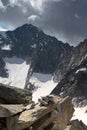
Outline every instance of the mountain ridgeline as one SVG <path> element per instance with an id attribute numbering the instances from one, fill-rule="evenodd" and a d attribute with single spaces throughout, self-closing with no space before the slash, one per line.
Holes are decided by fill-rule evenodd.
<path id="1" fill-rule="evenodd" d="M 21 58 L 23 58 L 28 63 L 32 63 L 34 67 L 33 67 L 35 72 L 48 73 L 54 73 L 54 72 L 57 67 L 57 66 L 60 62 L 65 56 L 68 53 L 72 50 L 72 47 L 68 44 L 66 43 L 65 45 L 63 42 L 59 41 L 54 37 L 47 35 L 42 31 L 38 28 L 30 24 L 26 24 L 22 26 L 17 28 L 16 30 L 12 31 L 7 31 L 5 35 L 0 35 L 0 53 L 1 57 L 10 57 L 15 56 Z M 7 50 L 3 49 L 4 45 L 5 46 L 9 46 L 11 48 Z"/>
<path id="2" fill-rule="evenodd" d="M 4 58 L 7 57 L 9 58 L 14 56 L 23 59 L 25 62 L 26 60 L 27 65 L 29 64 L 31 65 L 29 70 L 27 78 L 30 77 L 29 73 L 32 74 L 32 72 L 37 72 L 47 74 L 52 74 L 54 77 L 54 81 L 60 81 L 59 83 L 53 91 L 52 94 L 60 95 L 58 94 L 62 93 L 63 96 L 69 95 L 72 97 L 80 97 L 80 100 L 86 100 L 87 98 L 87 40 L 85 40 L 75 47 L 71 46 L 67 43 L 63 43 L 63 42 L 56 39 L 56 38 L 46 34 L 43 31 L 36 27 L 31 24 L 24 24 L 24 25 L 12 31 L 2 32 L 0 34 L 0 76 L 2 77 L 6 77 L 6 79 L 9 75 L 8 70 L 7 70 L 5 65 L 6 65 Z"/>
<path id="3" fill-rule="evenodd" d="M 72 99 L 74 97 L 78 99 L 75 100 L 77 103 L 80 102 L 82 103 L 79 105 L 87 105 L 87 40 L 85 40 L 82 42 L 72 50 L 69 56 L 64 59 L 63 60 L 60 64 L 59 69 L 58 68 L 55 74 L 54 79 L 58 80 L 60 78 L 59 75 L 62 75 L 62 77 L 59 83 L 53 91 L 52 94 L 56 94 L 59 95 L 59 94 L 63 96 L 69 95 Z"/>

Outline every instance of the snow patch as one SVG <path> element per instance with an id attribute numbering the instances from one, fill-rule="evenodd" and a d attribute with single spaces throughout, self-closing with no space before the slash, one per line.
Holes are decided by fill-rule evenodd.
<path id="1" fill-rule="evenodd" d="M 33 93 L 33 102 L 34 100 L 37 104 L 39 98 L 43 97 L 41 96 L 45 96 L 49 95 L 56 86 L 58 83 L 54 83 L 53 78 L 51 74 L 45 74 L 37 73 L 33 73 L 33 74 L 30 80 L 30 83 L 34 84 L 34 85 L 37 89 L 36 88 L 34 92 Z"/>
<path id="2" fill-rule="evenodd" d="M 6 45 L 0 48 L 3 50 L 9 50 L 10 51 L 11 50 L 11 46 L 10 45 Z"/>
<path id="3" fill-rule="evenodd" d="M 75 111 L 73 116 L 71 120 L 76 120 L 74 119 L 82 120 L 86 126 L 87 124 L 87 106 L 85 107 L 78 108 L 80 107 L 75 108 Z"/>
<path id="4" fill-rule="evenodd" d="M 34 44 L 30 46 L 33 48 L 37 48 L 35 47 L 38 45 Z"/>
<path id="5" fill-rule="evenodd" d="M 77 73 L 81 71 L 85 72 L 87 69 L 85 68 L 81 68 L 79 69 L 74 73 Z"/>
<path id="6" fill-rule="evenodd" d="M 6 84 L 20 88 L 24 89 L 24 87 L 27 75 L 28 71 L 30 65 L 27 65 L 25 61 L 22 59 L 15 57 L 11 57 L 13 58 L 5 58 L 4 60 L 6 63 L 6 69 L 8 70 L 9 76 L 8 78 L 4 78 L 0 77 L 0 82 Z"/>

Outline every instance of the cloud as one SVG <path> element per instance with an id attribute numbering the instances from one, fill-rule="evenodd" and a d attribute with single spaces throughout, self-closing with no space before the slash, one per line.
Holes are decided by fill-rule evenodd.
<path id="1" fill-rule="evenodd" d="M 33 8 L 40 11 L 41 13 L 43 10 L 43 6 L 44 0 L 30 0 L 30 2 Z"/>
<path id="2" fill-rule="evenodd" d="M 77 13 L 73 16 L 75 16 L 75 18 L 80 19 L 80 17 Z"/>
<path id="3" fill-rule="evenodd" d="M 29 22 L 30 21 L 34 21 L 40 18 L 40 17 L 36 15 L 32 15 L 28 17 Z"/>
<path id="4" fill-rule="evenodd" d="M 3 24 L 9 25 L 8 27 L 16 28 L 17 27 L 25 23 L 31 23 L 39 27 L 47 33 L 53 35 L 54 35 L 59 39 L 64 41 L 65 42 L 69 42 L 72 44 L 76 44 L 82 39 L 87 38 L 87 0 L 3 0 L 1 1 L 0 2 L 0 9 L 3 10 L 4 8 L 4 11 L 0 11 L 0 22 L 5 23 Z"/>
<path id="5" fill-rule="evenodd" d="M 1 27 L 0 26 L 0 31 L 7 31 L 8 29 Z"/>
<path id="6" fill-rule="evenodd" d="M 7 10 L 6 9 L 6 8 L 2 2 L 1 0 L 0 1 L 0 9 L 3 11 Z"/>

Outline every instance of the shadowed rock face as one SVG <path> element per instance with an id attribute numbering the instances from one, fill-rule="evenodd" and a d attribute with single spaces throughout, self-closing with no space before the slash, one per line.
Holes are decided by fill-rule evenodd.
<path id="1" fill-rule="evenodd" d="M 8 86 L 1 84 L 0 85 L 0 103 L 7 104 L 29 104 L 27 103 L 31 102 L 32 98 L 32 94 L 27 90 L 23 89 L 25 90 L 17 88 L 9 86 Z"/>
<path id="2" fill-rule="evenodd" d="M 6 69 L 5 68 L 5 63 L 1 56 L 0 57 L 0 76 L 3 77 L 8 77 L 8 74 Z"/>
<path id="3" fill-rule="evenodd" d="M 66 55 L 58 65 L 58 66 L 55 72 L 54 79 L 55 80 L 60 81 L 58 80 L 62 79 L 65 74 L 69 71 L 71 71 L 82 64 L 82 62 L 84 62 L 87 58 L 87 40 L 85 40 L 82 42 L 77 46 L 72 49 L 71 52 L 68 53 L 68 55 Z"/>
<path id="4" fill-rule="evenodd" d="M 61 93 L 63 97 L 64 96 L 69 95 L 69 96 L 73 98 L 73 97 L 77 97 L 78 98 L 78 102 L 83 102 L 81 101 L 85 102 L 82 104 L 87 105 L 87 40 L 86 40 L 82 43 L 80 43 L 76 48 L 75 47 L 71 53 L 72 54 L 69 62 L 67 65 L 67 68 L 65 69 L 69 70 L 63 75 L 65 76 L 62 76 L 62 78 L 59 83 L 53 91 L 52 93 L 54 94 L 58 94 L 57 95 Z M 62 68 L 64 66 L 63 64 Z"/>
<path id="5" fill-rule="evenodd" d="M 30 24 L 26 24 L 12 31 L 7 31 L 6 34 L 6 38 L 5 36 L 2 40 L 2 45 L 4 46 L 6 45 L 10 45 L 10 50 L 2 50 L 2 46 L 1 45 L 0 55 L 3 57 L 10 57 L 14 56 L 22 58 L 25 60 L 26 60 L 27 63 L 32 62 L 33 66 L 35 72 L 49 73 L 53 73 L 55 70 L 57 66 L 62 59 L 67 53 L 71 51 L 73 47 L 66 43 L 65 45 L 63 42 L 59 41 L 54 37 L 47 35 L 42 31 L 38 28 Z"/>

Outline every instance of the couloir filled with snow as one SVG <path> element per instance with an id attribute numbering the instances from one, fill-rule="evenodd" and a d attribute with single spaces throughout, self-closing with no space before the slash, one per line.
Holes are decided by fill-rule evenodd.
<path id="1" fill-rule="evenodd" d="M 33 101 L 37 102 L 39 98 L 41 98 L 43 96 L 49 95 L 56 86 L 58 84 L 54 82 L 53 79 L 52 75 L 50 74 L 45 74 L 37 73 L 33 73 L 33 74 L 30 80 L 30 83 L 35 84 L 33 85 L 37 87 L 36 88 L 34 92 L 33 93 Z"/>
<path id="2" fill-rule="evenodd" d="M 18 87 L 23 89 L 25 84 L 26 79 L 29 67 L 29 65 L 27 65 L 25 61 L 22 59 L 15 57 L 11 57 L 13 58 L 5 58 L 4 60 L 6 64 L 5 68 L 8 70 L 9 77 L 8 78 L 4 78 L 0 77 L 0 82 L 6 84 L 12 85 L 13 86 Z"/>

